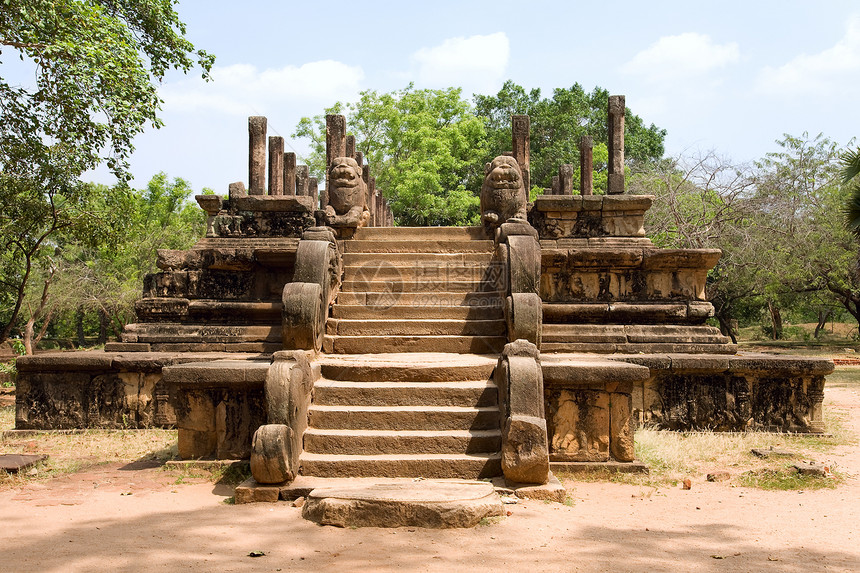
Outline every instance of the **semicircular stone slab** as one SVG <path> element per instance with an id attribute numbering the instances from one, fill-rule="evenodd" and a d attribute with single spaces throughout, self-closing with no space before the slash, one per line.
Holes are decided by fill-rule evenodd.
<path id="1" fill-rule="evenodd" d="M 323 525 L 332 525 L 342 527 L 396 527 L 455 528 L 475 527 L 483 518 L 503 515 L 504 511 L 500 500 L 490 483 L 482 482 L 423 480 L 409 483 L 381 483 L 377 484 L 318 488 L 311 491 L 304 504 L 302 514 L 304 518 Z"/>

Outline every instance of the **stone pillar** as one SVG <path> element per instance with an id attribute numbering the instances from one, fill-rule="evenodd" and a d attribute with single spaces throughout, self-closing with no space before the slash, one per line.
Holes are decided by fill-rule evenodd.
<path id="1" fill-rule="evenodd" d="M 303 196 L 307 196 L 309 188 L 309 167 L 306 165 L 300 165 L 296 167 L 296 195 Z"/>
<path id="2" fill-rule="evenodd" d="M 326 115 L 326 171 L 330 167 L 334 158 L 347 156 L 346 151 L 346 130 L 345 117 L 342 115 L 331 115 Z"/>
<path id="3" fill-rule="evenodd" d="M 263 116 L 251 116 L 249 119 L 249 195 L 264 195 L 266 191 L 266 145 L 267 119 Z"/>
<path id="4" fill-rule="evenodd" d="M 354 157 L 359 166 L 363 168 L 362 175 L 367 185 L 367 173 L 364 164 L 364 157 L 362 151 L 355 151 Z"/>
<path id="5" fill-rule="evenodd" d="M 296 154 L 292 152 L 288 152 L 284 154 L 283 180 L 284 194 L 287 195 L 296 195 Z"/>
<path id="6" fill-rule="evenodd" d="M 572 187 L 573 169 L 571 164 L 563 164 L 559 166 L 559 194 L 568 196 L 572 195 Z"/>
<path id="7" fill-rule="evenodd" d="M 314 209 L 319 209 L 319 188 L 318 179 L 315 177 L 308 177 L 308 183 L 309 193 L 313 200 Z"/>
<path id="8" fill-rule="evenodd" d="M 552 176 L 551 183 L 551 195 L 560 195 L 560 184 L 561 186 L 560 177 L 557 175 Z"/>
<path id="9" fill-rule="evenodd" d="M 580 161 L 580 194 L 584 196 L 587 195 L 593 195 L 593 138 L 590 136 L 582 136 L 579 143 Z"/>
<path id="10" fill-rule="evenodd" d="M 368 177 L 368 195 L 369 199 L 368 203 L 368 207 L 371 217 L 371 226 L 380 226 L 379 216 L 379 212 L 376 194 L 376 188 L 375 186 L 376 182 L 374 177 Z"/>
<path id="11" fill-rule="evenodd" d="M 624 172 L 624 161 L 625 95 L 609 96 L 608 113 L 608 133 L 609 143 L 608 147 L 609 157 L 607 194 L 623 194 L 625 189 Z"/>
<path id="12" fill-rule="evenodd" d="M 269 195 L 276 196 L 284 195 L 284 180 L 283 176 L 284 166 L 284 141 L 283 137 L 277 136 L 269 136 L 268 140 L 269 144 L 268 183 L 268 187 Z"/>
<path id="13" fill-rule="evenodd" d="M 512 142 L 513 156 L 517 161 L 522 173 L 525 191 L 528 198 L 531 186 L 530 183 L 530 119 L 528 115 L 512 115 Z"/>
<path id="14" fill-rule="evenodd" d="M 354 135 L 347 135 L 345 141 L 345 156 L 355 158 L 356 150 L 355 152 L 356 143 Z M 360 161 L 358 165 L 361 165 Z"/>

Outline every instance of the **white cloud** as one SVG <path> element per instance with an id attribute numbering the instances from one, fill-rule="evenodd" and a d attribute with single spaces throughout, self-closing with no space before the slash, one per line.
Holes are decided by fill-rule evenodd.
<path id="1" fill-rule="evenodd" d="M 678 35 L 662 37 L 646 49 L 638 53 L 620 68 L 622 72 L 633 75 L 640 75 L 650 81 L 664 81 L 670 79 L 685 78 L 702 75 L 738 62 L 740 58 L 740 51 L 737 43 L 716 44 L 708 35 L 693 33 L 685 33 Z"/>
<path id="2" fill-rule="evenodd" d="M 360 89 L 364 74 L 362 68 L 331 60 L 323 60 L 298 66 L 287 66 L 283 68 L 259 70 L 251 64 L 238 64 L 222 67 L 214 67 L 212 71 L 212 81 L 207 83 L 199 79 L 189 80 L 164 85 L 159 94 L 165 101 L 165 111 L 213 111 L 235 115 L 246 115 L 255 109 L 261 110 L 283 102 L 319 102 L 320 109 L 339 100 L 353 99 Z"/>
<path id="3" fill-rule="evenodd" d="M 761 70 L 755 87 L 759 93 L 791 95 L 800 94 L 823 94 L 838 90 L 841 96 L 860 93 L 860 80 L 857 75 L 860 71 L 860 15 L 855 15 L 849 20 L 844 36 L 832 47 L 813 55 L 801 54 L 780 67 L 766 67 Z"/>
<path id="4" fill-rule="evenodd" d="M 420 49 L 412 55 L 413 62 L 417 65 L 416 84 L 420 87 L 436 88 L 455 87 L 463 87 L 465 96 L 473 92 L 482 93 L 490 93 L 499 89 L 504 80 L 510 55 L 510 44 L 507 36 L 503 31 L 493 34 L 451 38 L 445 40 L 439 45 L 433 47 Z"/>

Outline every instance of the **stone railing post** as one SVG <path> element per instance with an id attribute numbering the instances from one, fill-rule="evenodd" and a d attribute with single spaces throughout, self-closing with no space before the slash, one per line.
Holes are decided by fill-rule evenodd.
<path id="1" fill-rule="evenodd" d="M 284 141 L 283 137 L 277 136 L 269 136 L 268 189 L 269 195 L 276 196 L 284 195 Z"/>

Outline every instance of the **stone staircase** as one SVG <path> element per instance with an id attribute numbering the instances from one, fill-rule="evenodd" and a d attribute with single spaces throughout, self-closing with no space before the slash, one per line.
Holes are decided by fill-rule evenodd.
<path id="1" fill-rule="evenodd" d="M 501 474 L 498 391 L 491 379 L 497 356 L 505 344 L 505 323 L 492 260 L 494 245 L 479 228 L 367 228 L 358 230 L 353 239 L 342 242 L 344 270 L 342 287 L 327 323 L 320 380 L 316 381 L 301 461 L 303 475 L 322 477 L 408 477 L 477 479 Z"/>
<path id="2" fill-rule="evenodd" d="M 479 227 L 434 227 L 412 228 L 360 228 L 352 240 L 343 242 L 344 275 L 341 289 L 327 324 L 324 348 L 327 354 L 347 354 L 405 352 L 438 352 L 492 354 L 500 352 L 506 341 L 501 297 L 495 289 L 498 267 L 491 262 L 494 246 Z"/>
<path id="3" fill-rule="evenodd" d="M 304 435 L 304 451 L 301 458 L 302 473 L 307 476 L 328 477 L 409 477 L 474 479 L 499 475 L 501 471 L 498 389 L 490 379 L 496 362 L 494 356 L 458 355 L 443 353 L 389 353 L 391 354 L 326 356 L 321 363 L 321 379 L 315 383 L 313 403 L 309 410 L 309 426 Z"/>

